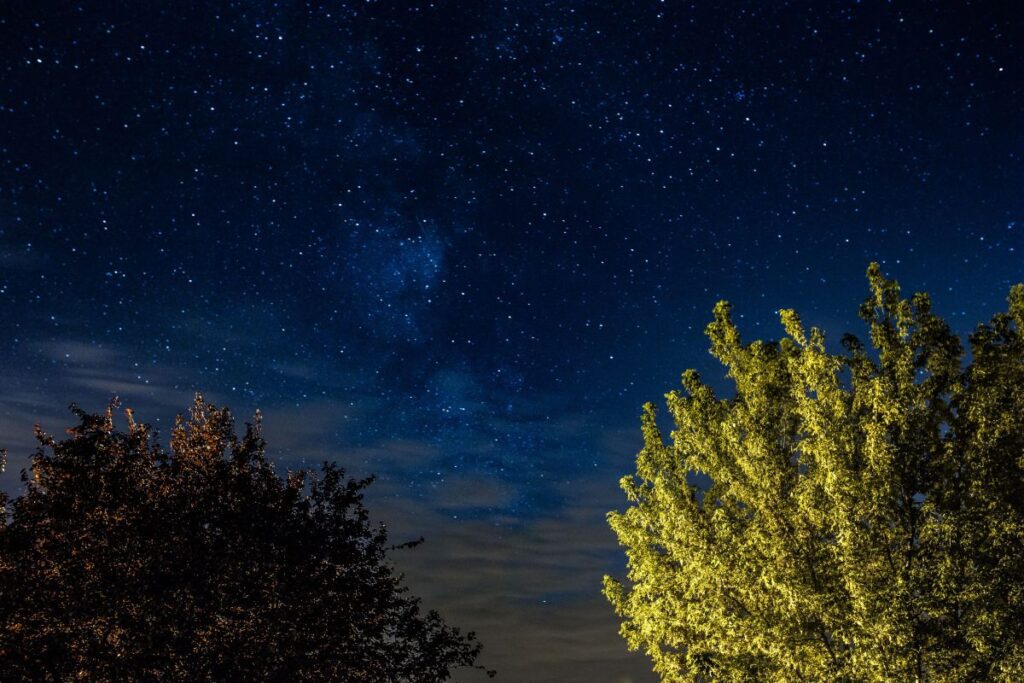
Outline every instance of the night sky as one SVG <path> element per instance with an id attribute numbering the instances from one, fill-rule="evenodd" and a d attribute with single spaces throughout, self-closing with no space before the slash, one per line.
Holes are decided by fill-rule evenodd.
<path id="1" fill-rule="evenodd" d="M 13 492 L 32 448 L 33 423 L 56 435 L 72 422 L 68 402 L 99 412 L 115 393 L 162 433 L 198 391 L 244 420 L 261 408 L 271 457 L 284 469 L 335 459 L 355 474 L 379 474 L 366 502 L 397 542 L 425 535 L 426 545 L 394 556 L 412 588 L 452 623 L 479 632 L 484 663 L 508 682 L 652 682 L 647 659 L 627 652 L 599 586 L 603 573 L 623 574 L 625 562 L 603 515 L 626 504 L 616 482 L 635 465 L 641 404 L 677 387 L 682 370 L 695 366 L 718 388 L 725 387 L 702 334 L 716 300 L 729 299 L 746 338 L 780 336 L 776 310 L 792 306 L 837 341 L 842 332 L 864 333 L 855 313 L 867 290 L 864 269 L 874 259 L 909 291 L 927 290 L 959 333 L 1004 307 L 1008 286 L 1024 278 L 1024 21 L 1015 3 L 903 3 L 401 2 L 348 3 L 20 2 L 0 4 L 0 342 L 3 350 L 0 439 L 12 452 L 4 487 Z"/>

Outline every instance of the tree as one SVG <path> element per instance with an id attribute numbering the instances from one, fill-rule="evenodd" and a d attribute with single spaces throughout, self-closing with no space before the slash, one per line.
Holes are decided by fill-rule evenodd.
<path id="1" fill-rule="evenodd" d="M 970 360 L 966 365 L 961 341 L 934 312 L 927 294 L 901 299 L 899 287 L 873 263 L 868 270 L 871 294 L 859 311 L 870 330 L 871 347 L 846 334 L 839 354 L 829 353 L 821 330 L 806 332 L 794 311 L 780 311 L 786 335 L 780 342 L 742 342 L 726 302 L 719 303 L 707 331 L 712 353 L 727 369 L 736 391 L 731 399 L 718 398 L 692 369 L 683 374 L 683 391 L 667 393 L 667 405 L 676 426 L 666 444 L 652 405 L 645 405 L 636 474 L 621 481 L 631 506 L 608 518 L 628 556 L 628 582 L 605 578 L 605 593 L 622 619 L 621 633 L 633 649 L 645 649 L 664 681 L 1021 681 L 1024 673 L 1024 285 L 1011 288 L 1008 313 L 999 313 L 969 335 Z"/>
<path id="2" fill-rule="evenodd" d="M 265 457 L 259 418 L 238 439 L 229 410 L 215 408 L 198 396 L 187 420 L 180 415 L 173 429 L 169 453 L 156 444 L 147 425 L 137 424 L 128 410 L 128 432 L 115 429 L 111 407 L 104 415 L 93 415 L 71 406 L 80 421 L 61 442 L 36 430 L 40 446 L 24 479 L 26 489 L 11 504 L 0 533 L 0 652 L 4 680 L 72 681 L 274 681 L 431 682 L 449 680 L 451 668 L 474 665 L 481 648 L 473 636 L 448 627 L 434 611 L 423 613 L 390 564 L 385 529 L 371 524 L 361 499 L 370 480 L 352 480 L 337 466 L 326 463 L 318 475 L 301 471 L 280 478 Z"/>

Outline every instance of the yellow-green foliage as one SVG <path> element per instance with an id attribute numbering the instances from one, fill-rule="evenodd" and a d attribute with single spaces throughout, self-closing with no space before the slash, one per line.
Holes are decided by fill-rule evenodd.
<path id="1" fill-rule="evenodd" d="M 683 389 L 666 395 L 675 428 L 667 444 L 656 423 L 654 406 L 646 404 L 642 420 L 644 447 L 637 457 L 637 473 L 621 480 L 631 506 L 608 517 L 628 557 L 628 582 L 605 578 L 605 593 L 622 619 L 621 632 L 632 648 L 647 651 L 664 681 L 1023 681 L 1024 669 L 1024 287 L 1016 285 L 1009 294 L 1009 313 L 999 313 L 970 336 L 971 362 L 965 365 L 963 346 L 921 293 L 901 300 L 898 285 L 872 264 L 867 271 L 872 293 L 859 312 L 870 328 L 871 351 L 850 335 L 843 338 L 844 354 L 827 353 L 822 331 L 805 331 L 795 311 L 780 313 L 786 337 L 778 342 L 743 343 L 725 302 L 717 304 L 708 332 L 712 354 L 726 366 L 737 391 L 732 399 L 718 398 L 693 370 L 683 373 Z"/>

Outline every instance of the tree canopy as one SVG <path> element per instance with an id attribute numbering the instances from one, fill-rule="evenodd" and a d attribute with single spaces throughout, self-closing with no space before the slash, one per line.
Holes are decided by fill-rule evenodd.
<path id="1" fill-rule="evenodd" d="M 711 353 L 726 367 L 736 395 L 721 399 L 692 369 L 683 374 L 681 390 L 666 394 L 674 429 L 666 442 L 650 403 L 642 416 L 643 445 L 635 473 L 620 482 L 631 505 L 608 518 L 628 557 L 628 581 L 605 578 L 605 593 L 622 619 L 621 632 L 632 648 L 647 651 L 663 681 L 1024 681 L 1024 285 L 1011 288 L 1008 308 L 969 334 L 969 362 L 960 340 L 933 310 L 928 294 L 902 298 L 899 286 L 872 263 L 868 270 L 870 296 L 859 310 L 871 333 L 869 346 L 846 334 L 840 354 L 828 352 L 822 330 L 805 329 L 795 311 L 780 311 L 786 336 L 777 342 L 743 342 L 725 301 L 718 304 L 707 330 Z"/>
<path id="2" fill-rule="evenodd" d="M 60 441 L 37 431 L 40 446 L 23 478 L 25 491 L 8 504 L 0 534 L 0 654 L 5 680 L 72 681 L 274 681 L 431 682 L 448 680 L 454 667 L 475 665 L 480 648 L 473 635 L 448 626 L 434 611 L 423 612 L 391 565 L 385 528 L 371 524 L 361 499 L 369 480 L 350 479 L 337 465 L 325 464 L 319 473 L 295 472 L 281 478 L 266 457 L 258 419 L 237 437 L 229 410 L 216 408 L 197 396 L 188 418 L 178 417 L 167 451 L 154 442 L 149 426 L 135 422 L 129 410 L 127 432 L 115 428 L 112 408 L 100 416 L 72 407 L 80 422 Z"/>

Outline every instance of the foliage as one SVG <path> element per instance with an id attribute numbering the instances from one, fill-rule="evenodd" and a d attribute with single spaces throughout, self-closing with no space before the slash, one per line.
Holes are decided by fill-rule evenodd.
<path id="1" fill-rule="evenodd" d="M 135 423 L 129 410 L 127 433 L 115 429 L 110 408 L 105 415 L 93 415 L 71 406 L 80 421 L 61 442 L 36 430 L 41 446 L 34 455 L 24 494 L 14 500 L 0 533 L 0 655 L 6 680 L 300 681 L 429 682 L 448 680 L 452 667 L 474 664 L 480 648 L 473 636 L 448 627 L 435 612 L 422 613 L 417 599 L 409 595 L 388 561 L 385 528 L 371 525 L 361 497 L 368 480 L 349 480 L 340 468 L 326 463 L 320 474 L 291 473 L 283 480 L 265 458 L 258 420 L 238 439 L 229 411 L 211 406 L 198 396 L 188 419 L 178 416 L 168 453 L 155 443 L 148 426 Z"/>
<path id="2" fill-rule="evenodd" d="M 675 428 L 666 444 L 651 404 L 645 406 L 642 421 L 644 441 L 635 474 L 621 480 L 631 506 L 608 517 L 629 559 L 626 585 L 605 577 L 605 593 L 622 619 L 621 633 L 633 649 L 645 649 L 664 681 L 1020 681 L 1024 673 L 1024 286 L 1012 287 L 1008 309 L 971 333 L 968 364 L 960 341 L 934 312 L 927 294 L 901 299 L 898 285 L 872 264 L 868 270 L 871 294 L 859 312 L 870 328 L 871 348 L 847 334 L 841 354 L 828 353 L 821 330 L 806 332 L 794 311 L 780 312 L 786 335 L 780 342 L 742 342 L 726 302 L 717 304 L 708 332 L 712 353 L 727 368 L 736 396 L 722 400 L 691 370 L 683 375 L 683 390 L 666 394 Z"/>

